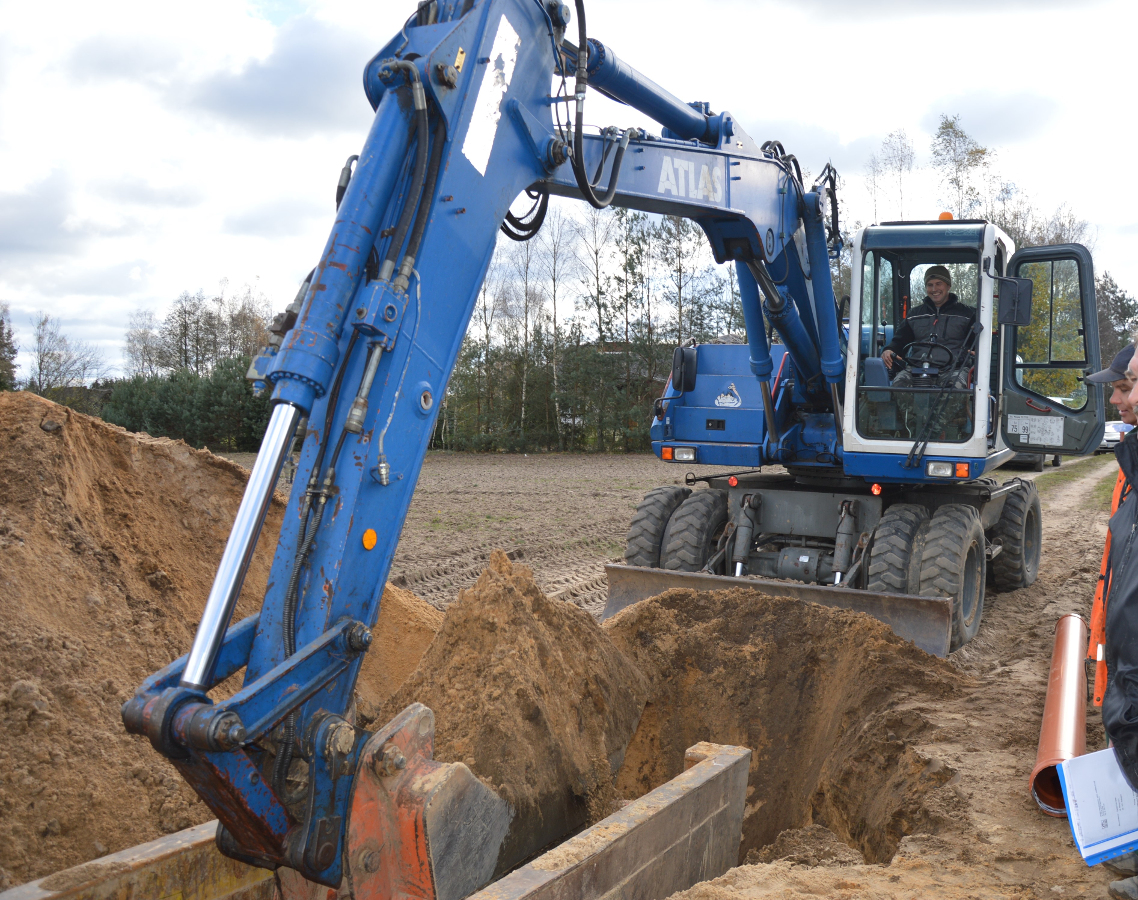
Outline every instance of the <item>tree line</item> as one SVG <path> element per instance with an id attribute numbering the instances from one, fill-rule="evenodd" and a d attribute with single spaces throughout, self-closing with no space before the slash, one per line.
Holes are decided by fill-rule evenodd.
<path id="1" fill-rule="evenodd" d="M 254 397 L 251 383 L 245 379 L 252 358 L 266 342 L 272 310 L 267 298 L 248 287 L 241 293 L 227 296 L 224 283 L 219 294 L 208 298 L 203 291 L 182 293 L 160 321 L 151 309 L 138 310 L 129 318 L 124 347 L 125 377 L 116 381 L 102 411 L 103 419 L 131 430 L 181 439 L 195 446 L 241 452 L 258 450 L 269 416 L 268 396 Z"/>
<path id="2" fill-rule="evenodd" d="M 690 341 L 743 340 L 742 312 L 733 267 L 716 268 L 701 230 L 691 221 L 673 216 L 655 217 L 624 209 L 586 210 L 576 219 L 555 204 L 535 239 L 517 244 L 501 239 L 477 298 L 473 316 L 443 400 L 432 444 L 445 449 L 512 450 L 641 451 L 647 449 L 651 405 L 666 383 L 674 346 Z"/>
<path id="3" fill-rule="evenodd" d="M 0 304 L 0 390 L 23 389 L 134 431 L 184 440 L 194 446 L 233 451 L 257 451 L 268 419 L 268 397 L 255 397 L 245 376 L 253 354 L 265 343 L 271 311 L 267 298 L 247 287 L 240 293 L 228 296 L 224 282 L 216 295 L 182 292 L 161 320 L 150 310 L 139 310 L 130 315 L 123 350 L 123 376 L 113 377 L 99 347 L 64 334 L 58 318 L 43 312 L 35 314 L 25 377 L 19 379 L 15 363 L 18 352 L 8 307 Z"/>
<path id="4" fill-rule="evenodd" d="M 647 449 L 652 403 L 667 382 L 673 347 L 691 341 L 745 341 L 745 330 L 734 266 L 716 266 L 701 229 L 688 219 L 561 204 L 554 202 L 537 237 L 523 244 L 501 239 L 479 293 L 455 368 L 443 398 L 432 441 L 433 448 L 491 451 L 565 450 L 634 452 Z M 36 317 L 25 377 L 19 378 L 15 364 L 17 350 L 7 307 L 0 305 L 0 389 L 24 388 L 128 428 L 220 449 L 255 450 L 267 418 L 267 400 L 254 397 L 244 377 L 250 358 L 263 345 L 272 310 L 264 296 L 249 288 L 229 294 L 224 283 L 216 294 L 182 292 L 161 319 L 150 309 L 131 314 L 123 348 L 123 375 L 114 379 L 97 348 L 64 335 L 56 318 L 42 313 Z M 1068 208 L 1042 213 L 1025 193 L 995 172 L 996 154 L 967 135 L 956 117 L 944 116 L 928 150 L 945 206 L 959 218 L 982 217 L 1002 227 L 1019 247 L 1074 241 L 1094 246 L 1091 228 Z M 903 130 L 888 136 L 866 166 L 865 181 L 877 216 L 879 204 L 894 203 L 903 215 L 917 170 L 915 147 Z M 1127 342 L 1138 319 L 1138 302 L 1105 271 L 1096 278 L 1102 360 L 1109 360 Z M 850 235 L 860 224 L 852 223 L 842 255 L 831 264 L 837 297 L 849 293 Z"/>

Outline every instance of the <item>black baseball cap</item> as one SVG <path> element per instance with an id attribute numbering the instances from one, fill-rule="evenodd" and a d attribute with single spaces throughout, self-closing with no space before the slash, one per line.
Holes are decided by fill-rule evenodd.
<path id="1" fill-rule="evenodd" d="M 1116 355 L 1107 368 L 1088 376 L 1084 380 L 1090 383 L 1111 383 L 1128 377 L 1127 370 L 1135 351 L 1135 345 L 1129 344 Z"/>

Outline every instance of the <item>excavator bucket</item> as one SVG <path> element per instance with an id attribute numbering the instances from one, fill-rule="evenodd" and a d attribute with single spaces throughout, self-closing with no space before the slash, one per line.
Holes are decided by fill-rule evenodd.
<path id="1" fill-rule="evenodd" d="M 607 565 L 606 570 L 608 581 L 608 598 L 602 618 L 606 619 L 635 603 L 676 588 L 705 592 L 741 588 L 759 591 L 773 596 L 791 598 L 820 605 L 865 613 L 887 624 L 897 635 L 929 653 L 942 658 L 947 656 L 950 647 L 952 620 L 952 600 L 944 598 L 873 592 L 837 586 L 822 586 L 788 582 L 734 577 L 622 565 Z"/>

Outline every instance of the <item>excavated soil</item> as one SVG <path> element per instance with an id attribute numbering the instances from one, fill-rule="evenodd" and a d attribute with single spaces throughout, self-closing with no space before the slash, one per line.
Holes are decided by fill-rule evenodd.
<path id="1" fill-rule="evenodd" d="M 247 471 L 226 460 L 177 442 L 135 435 L 25 393 L 0 393 L 0 688 L 0 887 L 17 884 L 214 818 L 173 769 L 144 740 L 124 733 L 119 708 L 144 678 L 187 651 L 244 488 Z M 440 624 L 443 615 L 408 592 L 388 586 L 373 645 L 358 683 L 362 705 L 383 703 L 409 675 Z M 275 500 L 237 608 L 238 619 L 257 611 L 285 504 Z"/>
<path id="2" fill-rule="evenodd" d="M 931 659 L 868 618 L 745 592 L 698 596 L 675 591 L 629 609 L 601 628 L 579 606 L 594 612 L 604 591 L 602 563 L 619 555 L 631 510 L 645 489 L 674 480 L 678 471 L 643 458 L 458 456 L 436 453 L 426 461 L 393 570 L 394 580 L 448 611 L 444 617 L 410 592 L 389 586 L 359 687 L 358 709 L 364 722 L 379 720 L 416 699 L 437 712 L 436 756 L 465 763 L 508 798 L 515 811 L 514 855 L 537 849 L 554 831 L 595 820 L 681 771 L 684 748 L 701 740 L 744 744 L 754 749 L 739 867 L 678 897 L 723 900 L 756 897 L 1105 897 L 1109 874 L 1080 862 L 1065 822 L 1041 815 L 1026 792 L 1042 710 L 1054 622 L 1064 612 L 1088 613 L 1105 529 L 1103 485 L 1112 480 L 1110 460 L 1077 462 L 1043 478 L 1044 554 L 1039 581 L 1027 590 L 988 597 L 979 638 L 945 662 Z M 143 678 L 187 649 L 243 488 L 245 471 L 206 452 L 125 432 L 23 394 L 0 394 L 0 583 L 7 602 L 0 606 L 0 886 L 19 883 L 211 817 L 146 742 L 123 733 L 118 707 Z M 254 612 L 269 570 L 267 552 L 255 560 L 237 615 Z M 1088 713 L 1088 747 L 1102 745 L 1097 712 Z M 277 503 L 262 544 L 272 544 L 284 509 Z M 536 575 L 491 551 L 496 545 L 535 567 Z"/>
<path id="3" fill-rule="evenodd" d="M 741 590 L 702 594 L 687 590 L 674 590 L 628 608 L 605 624 L 607 633 L 647 674 L 652 687 L 647 707 L 617 780 L 617 789 L 627 797 L 639 796 L 682 772 L 685 748 L 701 741 L 750 747 L 752 754 L 740 857 L 775 841 L 782 832 L 816 823 L 827 827 L 872 862 L 888 862 L 904 835 L 931 829 L 958 815 L 959 802 L 948 785 L 955 773 L 939 759 L 914 751 L 911 742 L 929 728 L 923 716 L 896 714 L 895 706 L 916 695 L 934 699 L 951 698 L 964 680 L 952 668 L 896 637 L 887 626 L 864 615 Z"/>
<path id="4" fill-rule="evenodd" d="M 1111 460 L 1102 458 L 1065 466 L 1038 481 L 1043 503 L 1043 556 L 1039 579 L 1029 589 L 987 596 L 979 637 L 948 660 L 960 674 L 959 687 L 946 697 L 915 690 L 890 702 L 889 715 L 924 722 L 916 733 L 897 732 L 898 740 L 916 755 L 936 759 L 954 774 L 945 785 L 955 796 L 949 816 L 919 824 L 904 837 L 889 865 L 852 865 L 836 869 L 793 858 L 767 864 L 746 865 L 675 896 L 674 900 L 748 900 L 832 896 L 856 900 L 946 898 L 1105 898 L 1112 875 L 1103 866 L 1087 867 L 1075 850 L 1067 821 L 1043 815 L 1027 793 L 1027 781 L 1035 758 L 1056 620 L 1068 613 L 1089 614 L 1108 519 L 1109 489 L 1118 470 Z M 1099 712 L 1092 708 L 1087 713 L 1087 748 L 1104 746 Z M 746 862 L 766 861 L 756 853 Z M 824 816 L 817 821 L 834 828 Z"/>
<path id="5" fill-rule="evenodd" d="M 646 680 L 587 613 L 571 604 L 548 599 L 535 584 L 530 568 L 514 564 L 498 549 L 473 587 L 461 592 L 415 672 L 382 709 L 380 722 L 391 718 L 413 701 L 424 703 L 436 714 L 435 758 L 450 762 L 464 762 L 510 804 L 514 817 L 498 865 L 499 874 L 584 825 L 600 820 L 614 810 L 612 781 L 639 720 L 647 691 Z"/>

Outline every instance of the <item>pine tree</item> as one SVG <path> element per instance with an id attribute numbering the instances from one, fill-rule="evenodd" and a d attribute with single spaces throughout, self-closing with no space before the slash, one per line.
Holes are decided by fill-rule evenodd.
<path id="1" fill-rule="evenodd" d="M 5 303 L 0 303 L 0 390 L 8 391 L 15 390 L 17 386 L 15 361 L 19 350 L 11 324 L 9 306 Z"/>

